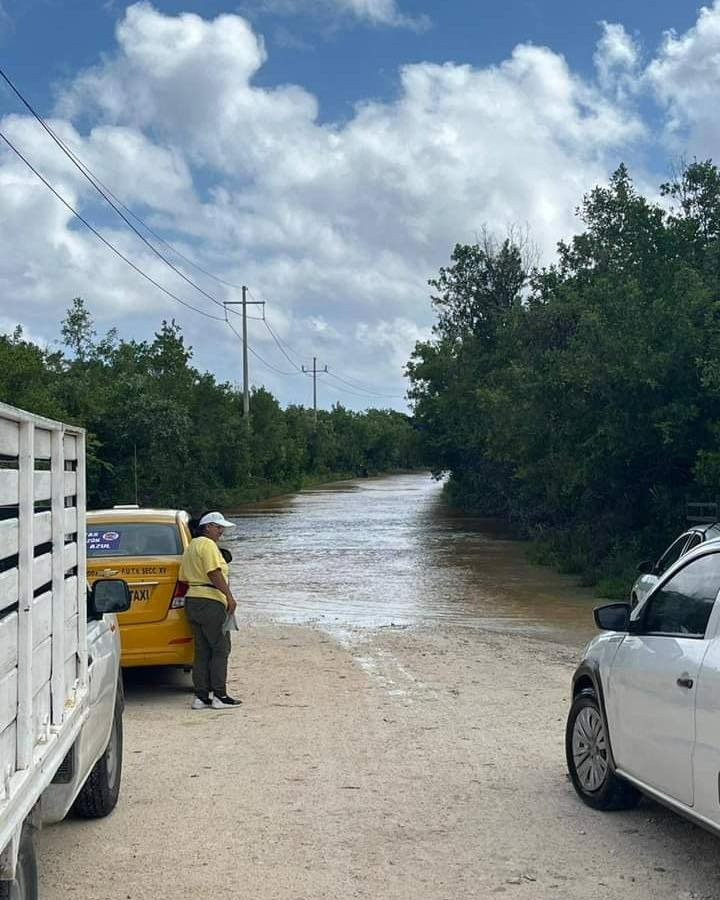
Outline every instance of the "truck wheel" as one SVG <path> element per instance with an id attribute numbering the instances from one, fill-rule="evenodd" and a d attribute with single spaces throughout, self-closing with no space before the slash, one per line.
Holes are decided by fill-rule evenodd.
<path id="1" fill-rule="evenodd" d="M 116 806 L 119 794 L 122 770 L 123 734 L 121 697 L 117 696 L 116 700 L 111 735 L 105 751 L 92 770 L 75 801 L 73 811 L 80 816 L 86 818 L 100 818 L 108 815 Z"/>
<path id="2" fill-rule="evenodd" d="M 15 878 L 13 881 L 0 881 L 0 900 L 38 900 L 38 892 L 37 869 L 34 844 L 32 830 L 27 827 L 23 829 Z"/>
<path id="3" fill-rule="evenodd" d="M 569 713 L 566 729 L 566 755 L 568 770 L 574 787 L 580 798 L 590 807 L 600 810 L 617 810 L 634 808 L 641 798 L 641 794 L 633 785 L 616 775 L 611 766 L 606 728 L 602 712 L 594 692 L 588 690 L 580 693 L 574 700 Z"/>

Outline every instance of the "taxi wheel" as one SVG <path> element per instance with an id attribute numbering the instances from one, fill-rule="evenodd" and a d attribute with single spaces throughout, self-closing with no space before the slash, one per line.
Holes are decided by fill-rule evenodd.
<path id="1" fill-rule="evenodd" d="M 38 886 L 36 858 L 32 832 L 31 828 L 25 827 L 22 834 L 15 877 L 12 881 L 0 881 L 0 900 L 38 900 Z"/>
<path id="2" fill-rule="evenodd" d="M 73 808 L 74 812 L 83 818 L 100 818 L 108 815 L 116 806 L 120 789 L 122 769 L 123 739 L 122 710 L 122 699 L 118 696 L 116 700 L 112 729 L 109 741 L 105 751 L 92 770 L 75 801 Z"/>

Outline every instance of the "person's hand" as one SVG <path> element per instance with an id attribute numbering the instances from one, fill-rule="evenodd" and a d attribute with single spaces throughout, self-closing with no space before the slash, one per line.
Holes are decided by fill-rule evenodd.
<path id="1" fill-rule="evenodd" d="M 235 612 L 237 607 L 237 603 L 233 597 L 229 597 L 227 600 L 227 610 L 229 615 L 233 615 Z"/>

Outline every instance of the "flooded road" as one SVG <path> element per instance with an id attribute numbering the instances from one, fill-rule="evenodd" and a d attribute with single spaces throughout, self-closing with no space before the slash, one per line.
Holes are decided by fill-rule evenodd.
<path id="1" fill-rule="evenodd" d="M 240 511 L 231 573 L 243 621 L 230 656 L 229 685 L 244 702 L 233 710 L 192 711 L 189 677 L 176 669 L 127 670 L 122 799 L 112 816 L 92 822 L 75 818 L 40 832 L 41 897 L 62 900 L 101 896 L 103 900 L 238 900 L 281 900 L 502 898 L 524 900 L 717 900 L 720 880 L 716 838 L 650 802 L 605 816 L 579 802 L 566 775 L 564 737 L 570 682 L 580 644 L 591 632 L 592 596 L 562 576 L 527 563 L 524 546 L 481 520 L 449 514 L 438 485 L 428 477 L 414 475 L 352 481 L 281 498 Z"/>
<path id="2" fill-rule="evenodd" d="M 524 544 L 498 531 L 494 523 L 449 511 L 443 499 L 441 485 L 426 475 L 414 474 L 348 481 L 320 487 L 246 507 L 233 516 L 240 526 L 225 542 L 235 555 L 230 574 L 244 621 L 300 623 L 313 622 L 337 628 L 344 626 L 376 627 L 441 622 L 503 632 L 515 632 L 578 645 L 592 635 L 592 593 L 575 585 L 574 580 L 527 562 Z"/>

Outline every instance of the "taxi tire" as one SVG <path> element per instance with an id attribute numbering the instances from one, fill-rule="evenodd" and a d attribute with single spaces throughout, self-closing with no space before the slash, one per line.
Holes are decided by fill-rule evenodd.
<path id="1" fill-rule="evenodd" d="M 32 829 L 24 826 L 21 838 L 15 878 L 13 881 L 0 881 L 0 900 L 38 900 L 39 895 L 38 888 L 38 879 L 36 857 Z"/>
<path id="2" fill-rule="evenodd" d="M 82 818 L 100 818 L 109 815 L 116 806 L 119 795 L 122 771 L 123 732 L 122 715 L 122 698 L 118 692 L 115 705 L 113 724 L 109 741 L 104 753 L 96 763 L 77 797 L 73 806 L 73 811 Z"/>

